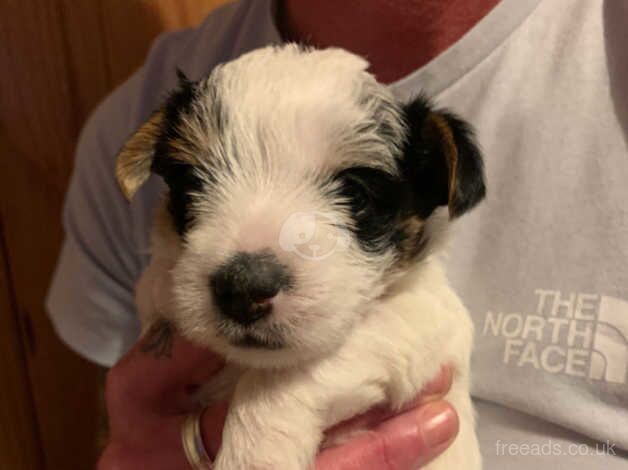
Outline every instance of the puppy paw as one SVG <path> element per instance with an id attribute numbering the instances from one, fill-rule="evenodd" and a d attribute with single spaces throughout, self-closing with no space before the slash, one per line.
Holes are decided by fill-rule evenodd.
<path id="1" fill-rule="evenodd" d="M 144 334 L 142 339 L 142 343 L 140 348 L 142 352 L 153 354 L 156 358 L 170 358 L 172 355 L 173 339 L 174 329 L 170 322 L 160 319 L 153 323 Z"/>

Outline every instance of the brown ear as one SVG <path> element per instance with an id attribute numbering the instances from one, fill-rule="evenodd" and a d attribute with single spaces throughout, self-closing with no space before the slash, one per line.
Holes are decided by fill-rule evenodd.
<path id="1" fill-rule="evenodd" d="M 116 165 L 116 178 L 121 189 L 127 199 L 131 200 L 134 195 L 141 185 L 147 181 L 150 175 L 155 149 L 155 144 L 160 134 L 163 120 L 163 111 L 159 110 L 154 113 L 148 121 L 133 134 L 125 144 L 117 156 Z"/>
<path id="2" fill-rule="evenodd" d="M 456 172 L 458 159 L 458 151 L 452 129 L 444 116 L 435 112 L 429 112 L 426 119 L 424 132 L 428 135 L 430 139 L 438 140 L 437 144 L 440 148 L 448 168 L 448 188 L 447 192 L 448 198 L 448 207 L 450 216 L 454 210 L 455 193 L 457 176 Z"/>
<path id="3" fill-rule="evenodd" d="M 413 183 L 416 191 L 416 199 L 417 211 L 422 218 L 428 217 L 437 207 L 446 205 L 449 210 L 450 218 L 456 218 L 474 207 L 485 195 L 483 160 L 470 127 L 466 122 L 446 110 L 433 110 L 428 100 L 421 96 L 403 107 L 408 133 L 403 161 L 407 179 Z"/>

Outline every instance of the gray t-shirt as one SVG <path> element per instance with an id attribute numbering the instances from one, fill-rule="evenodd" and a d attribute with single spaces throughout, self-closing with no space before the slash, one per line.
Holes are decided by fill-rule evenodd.
<path id="1" fill-rule="evenodd" d="M 489 189 L 487 201 L 455 225 L 448 267 L 451 280 L 470 310 L 476 326 L 476 343 L 473 361 L 474 394 L 479 413 L 479 431 L 486 469 L 627 469 L 628 429 L 628 53 L 628 8 L 621 0 L 504 0 L 458 42 L 423 67 L 390 86 L 403 99 L 424 90 L 440 105 L 450 107 L 474 124 L 485 155 Z M 164 188 L 160 180 L 152 177 L 129 206 L 117 188 L 113 173 L 115 154 L 129 135 L 146 119 L 175 84 L 177 66 L 193 79 L 206 74 L 216 65 L 252 49 L 280 41 L 269 0 L 248 0 L 229 5 L 210 15 L 199 28 L 163 35 L 155 42 L 143 67 L 101 104 L 82 132 L 64 214 L 66 240 L 48 300 L 50 315 L 60 336 L 79 353 L 103 365 L 112 365 L 137 339 L 139 327 L 133 304 L 133 287 L 148 259 L 148 240 L 152 211 Z"/>

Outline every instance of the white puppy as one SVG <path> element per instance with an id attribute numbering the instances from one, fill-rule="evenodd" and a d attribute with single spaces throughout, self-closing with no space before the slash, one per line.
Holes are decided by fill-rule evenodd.
<path id="1" fill-rule="evenodd" d="M 423 96 L 401 104 L 368 73 L 365 60 L 340 49 L 306 50 L 292 45 L 259 49 L 214 69 L 208 77 L 193 83 L 181 75 L 178 89 L 129 140 L 118 157 L 117 178 L 129 199 L 153 171 L 170 187 L 154 226 L 152 261 L 138 285 L 138 307 L 149 343 L 157 349 L 164 347 L 172 330 L 225 356 L 229 366 L 205 391 L 207 401 L 226 398 L 232 400 L 215 469 L 305 470 L 310 466 L 328 427 L 386 401 L 395 408 L 412 399 L 446 362 L 455 366 L 453 385 L 447 397 L 460 415 L 460 433 L 452 446 L 429 469 L 479 469 L 481 465 L 469 392 L 469 359 L 472 343 L 472 324 L 463 305 L 449 287 L 438 256 L 447 221 L 463 214 L 484 197 L 483 164 L 467 124 L 446 111 L 434 110 Z"/>

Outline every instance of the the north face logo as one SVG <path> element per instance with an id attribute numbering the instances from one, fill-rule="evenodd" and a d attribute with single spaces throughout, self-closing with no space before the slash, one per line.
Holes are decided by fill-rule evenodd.
<path id="1" fill-rule="evenodd" d="M 628 369 L 628 302 L 611 297 L 601 296 L 596 330 L 591 358 L 591 364 L 589 378 L 603 380 L 610 382 L 625 383 Z"/>
<path id="2" fill-rule="evenodd" d="M 623 384 L 628 381 L 628 302 L 613 297 L 581 293 L 563 294 L 559 291 L 537 289 L 534 293 L 536 297 L 536 313 L 527 315 L 521 313 L 487 312 L 482 334 L 504 338 L 503 363 L 520 367 L 531 367 L 551 373 L 559 373 L 596 380 Z"/>

